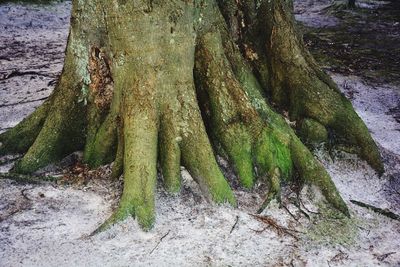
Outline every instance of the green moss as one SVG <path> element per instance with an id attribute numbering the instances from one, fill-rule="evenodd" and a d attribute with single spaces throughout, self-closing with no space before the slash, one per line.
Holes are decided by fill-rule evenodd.
<path id="1" fill-rule="evenodd" d="M 335 210 L 334 210 L 320 202 L 319 207 L 320 214 L 312 217 L 312 223 L 308 229 L 306 230 L 305 241 L 311 241 L 313 245 L 329 245 L 333 246 L 337 245 L 348 246 L 354 245 L 359 232 L 359 227 L 363 225 L 363 221 L 354 216 L 350 218 Z"/>
<path id="2" fill-rule="evenodd" d="M 116 155 L 112 166 L 112 172 L 111 176 L 113 179 L 117 179 L 123 174 L 124 154 L 124 149 L 123 130 L 120 124 L 117 130 L 118 138 L 117 142 L 118 142 Z"/>
<path id="3" fill-rule="evenodd" d="M 116 116 L 113 114 L 109 114 L 98 130 L 92 142 L 88 142 L 86 139 L 86 143 L 84 155 L 84 162 L 93 168 L 112 162 L 115 158 L 117 147 L 117 129 Z"/>
<path id="4" fill-rule="evenodd" d="M 52 116 L 47 118 L 39 134 L 32 145 L 22 159 L 15 164 L 14 171 L 20 173 L 31 173 L 42 167 L 43 167 L 50 163 L 58 161 L 67 155 L 77 150 L 81 149 L 83 145 L 85 132 L 84 121 L 81 117 L 77 117 L 77 114 L 82 113 L 78 108 L 74 110 L 74 105 L 71 105 L 71 102 L 66 102 L 64 106 L 56 106 L 57 108 L 51 112 Z M 70 107 L 68 111 L 64 110 L 67 106 Z"/>
<path id="5" fill-rule="evenodd" d="M 105 221 L 93 234 L 95 234 L 106 230 L 113 225 L 126 219 L 131 216 L 136 217 L 139 224 L 143 230 L 148 231 L 153 227 L 155 219 L 154 210 L 151 206 L 146 205 L 142 206 L 137 204 L 133 199 L 124 194 L 121 198 L 117 210 L 112 214 L 110 218 Z"/>
<path id="6" fill-rule="evenodd" d="M 259 175 L 268 177 L 271 185 L 271 189 L 267 199 L 279 197 L 280 184 L 287 182 L 292 177 L 294 169 L 298 172 L 302 180 L 317 185 L 322 191 L 327 200 L 335 207 L 346 214 L 348 214 L 347 208 L 328 174 L 296 136 L 283 117 L 274 112 L 265 101 L 261 92 L 261 88 L 251 71 L 244 62 L 238 61 L 238 52 L 228 44 L 225 47 L 225 53 L 231 61 L 231 65 L 235 66 L 235 76 L 239 80 L 229 79 L 232 75 L 230 71 L 230 66 L 226 64 L 221 52 L 221 48 L 218 44 L 222 40 L 214 33 L 205 36 L 202 40 L 196 56 L 199 62 L 196 61 L 197 77 L 201 82 L 202 87 L 208 94 L 207 103 L 211 103 L 210 116 L 213 121 L 212 130 L 217 129 L 216 135 L 222 144 L 235 165 L 240 166 L 240 164 L 251 165 L 247 160 L 247 155 L 243 156 L 247 144 L 242 139 L 248 134 L 252 149 L 248 149 L 251 153 Z M 220 73 L 219 69 L 225 69 L 224 75 Z M 320 107 L 311 107 L 316 111 Z M 330 93 L 337 93 L 333 89 Z M 239 164 L 237 159 L 243 160 Z M 236 150 L 229 153 L 232 148 Z"/>
<path id="7" fill-rule="evenodd" d="M 281 200 L 281 174 L 278 168 L 274 168 L 276 169 L 274 170 L 269 173 L 270 177 L 270 183 L 267 195 L 264 201 L 258 211 L 258 213 L 262 213 L 264 209 L 266 209 L 270 202 L 274 199 L 276 199 L 280 204 Z"/>
<path id="8" fill-rule="evenodd" d="M 164 184 L 166 190 L 173 194 L 180 192 L 181 188 L 180 162 L 181 158 L 179 145 L 178 138 L 174 138 L 173 131 L 168 131 L 168 127 L 167 122 L 163 122 L 160 130 L 159 151 L 159 159 L 162 171 Z"/>
<path id="9" fill-rule="evenodd" d="M 206 104 L 208 110 L 202 113 L 209 117 L 211 134 L 221 144 L 224 151 L 233 165 L 242 185 L 247 188 L 252 187 L 254 182 L 253 166 L 252 161 L 252 150 L 253 142 L 251 133 L 249 133 L 248 126 L 251 122 L 254 112 L 246 112 L 250 110 L 246 107 L 245 96 L 240 90 L 238 82 L 234 79 L 234 75 L 230 70 L 229 64 L 223 54 L 220 36 L 216 33 L 206 33 L 200 40 L 196 52 L 196 59 L 195 70 L 196 80 L 198 84 L 197 88 L 200 95 L 204 95 L 202 102 L 204 109 Z M 243 100 L 240 103 L 238 99 Z"/>
<path id="10" fill-rule="evenodd" d="M 310 119 L 304 119 L 301 124 L 299 131 L 298 130 L 299 135 L 304 143 L 309 144 L 315 145 L 329 141 L 328 140 L 328 133 L 325 127 L 321 124 L 314 120 Z"/>
<path id="11" fill-rule="evenodd" d="M 137 206 L 135 208 L 135 215 L 141 228 L 146 231 L 150 230 L 153 226 L 155 221 L 155 212 L 154 205 L 145 204 L 147 205 L 143 205 Z"/>
<path id="12" fill-rule="evenodd" d="M 96 234 L 102 232 L 106 230 L 115 224 L 119 222 L 124 220 L 130 216 L 134 216 L 134 208 L 133 203 L 128 200 L 125 200 L 122 195 L 120 202 L 119 201 L 119 206 L 115 212 L 99 227 L 91 234 Z"/>
<path id="13" fill-rule="evenodd" d="M 284 144 L 278 139 L 276 135 L 277 131 L 267 129 L 263 131 L 263 132 L 255 146 L 255 159 L 260 173 L 267 173 L 271 178 L 275 173 L 275 169 L 279 169 L 281 183 L 292 177 L 292 172 L 293 168 L 290 150 L 288 144 Z"/>
<path id="14" fill-rule="evenodd" d="M 252 158 L 252 148 L 251 144 L 248 139 L 241 141 L 236 139 L 232 140 L 226 140 L 232 144 L 229 146 L 228 151 L 229 156 L 234 164 L 239 180 L 242 186 L 249 189 L 253 187 L 254 183 L 254 178 Z"/>
<path id="15" fill-rule="evenodd" d="M 47 112 L 49 108 L 51 101 L 49 99 L 36 109 L 34 112 L 13 128 L 1 134 L 0 135 L 0 141 L 2 144 L 0 148 L 0 155 L 4 155 L 8 153 L 25 153 L 34 142 L 40 131 L 47 117 Z"/>
<path id="16" fill-rule="evenodd" d="M 122 73 L 116 75 L 117 79 L 115 81 L 117 87 L 124 86 L 124 93 L 122 98 L 123 108 L 123 129 L 124 151 L 124 185 L 123 194 L 121 202 L 129 205 L 133 205 L 134 213 L 138 221 L 144 229 L 149 229 L 154 222 L 155 196 L 155 191 L 157 172 L 156 164 L 157 160 L 158 126 L 158 117 L 155 100 L 155 96 L 156 92 L 154 86 L 151 86 L 151 76 L 144 75 L 145 79 L 138 79 L 140 73 L 128 80 L 121 74 L 128 73 L 134 73 L 133 65 L 126 65 L 120 69 L 115 70 Z M 147 85 L 145 95 L 140 91 L 143 85 Z M 137 101 L 142 105 L 136 105 Z M 139 83 L 136 87 L 137 82 Z"/>
<path id="17" fill-rule="evenodd" d="M 183 164 L 188 170 L 200 187 L 204 193 L 217 203 L 223 203 L 227 202 L 235 206 L 236 206 L 236 200 L 232 191 L 227 181 L 226 181 L 217 164 L 204 128 L 195 132 L 199 133 L 182 139 L 182 156 Z"/>
<path id="18" fill-rule="evenodd" d="M 326 199 L 330 204 L 345 215 L 349 216 L 349 212 L 347 206 L 341 197 L 339 193 L 329 175 L 322 165 L 322 164 L 315 160 L 313 156 L 309 150 L 304 146 L 298 138 L 294 138 L 290 144 L 292 155 L 292 159 L 295 167 L 305 182 L 315 185 L 319 188 Z"/>
<path id="19" fill-rule="evenodd" d="M 76 98 L 79 93 L 80 87 L 80 79 L 76 76 L 75 69 L 75 62 L 74 55 L 71 51 L 66 54 L 65 65 L 60 80 L 51 97 L 52 98 L 51 105 L 47 111 L 50 116 L 47 116 L 40 131 L 37 136 L 34 142 L 24 156 L 15 166 L 14 171 L 22 173 L 31 173 L 42 167 L 50 163 L 58 161 L 67 155 L 77 150 L 82 149 L 84 142 L 84 138 L 86 130 L 85 120 L 82 114 L 85 114 L 85 107 L 76 102 Z"/>

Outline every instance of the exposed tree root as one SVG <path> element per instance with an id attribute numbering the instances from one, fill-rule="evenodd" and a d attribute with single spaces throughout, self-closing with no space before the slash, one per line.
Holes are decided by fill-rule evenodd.
<path id="1" fill-rule="evenodd" d="M 311 154 L 300 141 L 282 117 L 275 113 L 269 108 L 259 92 L 260 86 L 253 86 L 251 91 L 247 91 L 236 78 L 225 55 L 220 34 L 211 32 L 204 35 L 199 43 L 196 55 L 197 60 L 195 70 L 198 85 L 203 91 L 204 99 L 199 101 L 206 104 L 204 114 L 210 117 L 212 136 L 216 137 L 224 149 L 236 170 L 242 184 L 246 187 L 251 187 L 255 179 L 254 171 L 257 167 L 257 176 L 268 178 L 270 183 L 270 190 L 264 203 L 262 209 L 275 197 L 280 198 L 280 189 L 282 184 L 292 181 L 294 170 L 298 172 L 302 181 L 314 184 L 320 187 L 327 200 L 344 213 L 348 215 L 348 210 L 327 173 L 320 163 L 315 160 Z"/>
<path id="2" fill-rule="evenodd" d="M 51 106 L 47 111 L 48 115 L 44 121 L 42 126 L 39 131 L 39 124 L 38 122 L 33 132 L 30 128 L 32 136 L 37 134 L 36 138 L 27 136 L 29 140 L 23 148 L 29 147 L 23 158 L 14 165 L 14 171 L 21 173 L 30 173 L 50 163 L 61 159 L 66 155 L 82 148 L 83 143 L 82 137 L 85 130 L 84 121 L 80 116 L 83 107 L 76 102 L 76 89 L 72 87 L 68 87 L 70 83 L 69 79 L 76 79 L 76 76 L 65 73 L 61 78 L 57 90 L 54 94 L 54 98 L 51 102 Z"/>
<path id="3" fill-rule="evenodd" d="M 274 10 L 266 14 L 266 27 L 268 36 L 267 51 L 271 64 L 272 75 L 270 80 L 271 86 L 271 100 L 282 108 L 288 108 L 291 120 L 297 121 L 299 127 L 307 128 L 317 136 L 321 136 L 320 132 L 324 130 L 333 135 L 336 142 L 344 144 L 352 148 L 380 174 L 384 171 L 379 152 L 365 125 L 352 108 L 350 101 L 345 98 L 331 78 L 321 70 L 309 52 L 305 50 L 302 39 L 298 37 L 293 25 L 289 9 L 282 1 L 272 2 L 265 1 L 265 10 Z M 294 37 L 288 41 L 288 36 Z M 304 124 L 308 121 L 311 126 Z"/>
<path id="4" fill-rule="evenodd" d="M 17 125 L 13 128 L 1 134 L 0 135 L 0 140 L 1 144 L 0 151 L 0 155 L 4 155 L 7 153 L 25 153 L 34 142 L 42 127 L 47 116 L 48 109 L 51 104 L 51 100 L 47 100 L 40 106 L 30 115 Z"/>
<path id="5" fill-rule="evenodd" d="M 310 54 L 305 48 L 301 37 L 294 27 L 291 1 L 262 1 L 258 3 L 251 1 L 241 1 L 241 5 L 235 5 L 233 0 L 226 0 L 229 4 L 226 9 L 221 9 L 231 31 L 236 30 L 237 19 L 241 23 L 240 34 L 241 51 L 243 55 L 251 64 L 257 76 L 263 78 L 259 80 L 270 101 L 283 112 L 288 112 L 291 121 L 296 123 L 297 132 L 305 143 L 312 144 L 327 142 L 333 142 L 365 159 L 379 174 L 383 174 L 384 169 L 379 152 L 365 125 L 353 109 L 350 103 L 341 92 L 329 76 L 322 71 Z M 228 15 L 240 12 L 247 15 L 239 18 Z M 259 58 L 267 58 L 268 71 L 265 71 L 265 61 Z M 255 56 L 249 57 L 249 53 Z"/>

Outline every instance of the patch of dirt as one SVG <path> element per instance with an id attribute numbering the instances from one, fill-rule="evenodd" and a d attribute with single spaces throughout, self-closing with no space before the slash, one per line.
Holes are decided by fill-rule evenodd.
<path id="1" fill-rule="evenodd" d="M 400 76 L 400 2 L 396 0 L 386 1 L 372 1 L 358 0 L 358 5 L 356 9 L 336 8 L 329 8 L 329 1 L 297 1 L 297 16 L 304 25 L 303 29 L 305 42 L 315 57 L 327 70 L 345 75 L 357 75 L 370 82 L 377 83 L 393 83 L 399 86 Z M 308 8 L 306 4 L 311 2 L 315 2 L 317 7 Z M 327 23 L 327 21 L 334 21 L 334 23 Z"/>

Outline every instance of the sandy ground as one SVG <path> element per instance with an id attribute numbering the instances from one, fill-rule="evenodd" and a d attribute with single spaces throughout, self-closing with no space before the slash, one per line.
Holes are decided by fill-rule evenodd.
<path id="1" fill-rule="evenodd" d="M 107 168 L 100 169 L 98 178 L 70 185 L 60 184 L 23 185 L 7 180 L 0 180 L 0 266 L 242 266 L 400 266 L 400 223 L 349 202 L 353 198 L 400 214 L 400 123 L 392 111 L 399 108 L 400 99 L 399 88 L 390 84 L 372 85 L 364 82 L 362 78 L 330 73 L 343 91 L 352 101 L 359 115 L 363 118 L 381 149 L 385 161 L 386 173 L 379 179 L 368 165 L 351 155 L 337 153 L 332 158 L 322 151 L 315 152 L 331 174 L 338 188 L 351 209 L 352 219 L 338 219 L 332 214 L 323 218 L 311 211 L 317 211 L 316 204 L 306 201 L 312 192 L 303 189 L 304 210 L 310 219 L 292 204 L 292 195 L 288 194 L 284 204 L 291 213 L 273 203 L 265 213 L 286 227 L 297 230 L 293 236 L 278 233 L 250 215 L 256 210 L 263 197 L 256 188 L 253 192 L 236 191 L 240 208 L 212 205 L 203 199 L 198 188 L 186 171 L 182 172 L 185 184 L 183 191 L 179 196 L 169 196 L 161 188 L 157 189 L 156 213 L 157 217 L 154 229 L 144 233 L 133 219 L 129 219 L 94 237 L 87 236 L 110 215 L 117 201 L 120 188 L 119 184 L 107 181 Z M 65 2 L 46 7 L 0 4 L 0 129 L 4 130 L 14 125 L 33 110 L 53 89 L 53 84 L 62 67 L 63 51 L 68 30 L 70 2 Z M 320 5 L 301 14 L 301 20 L 315 27 L 328 26 L 332 23 L 340 23 L 333 17 L 328 19 L 318 11 L 324 6 Z M 316 1 L 299 1 L 296 6 L 298 10 Z M 4 164 L 0 169 L 5 172 L 11 164 Z"/>

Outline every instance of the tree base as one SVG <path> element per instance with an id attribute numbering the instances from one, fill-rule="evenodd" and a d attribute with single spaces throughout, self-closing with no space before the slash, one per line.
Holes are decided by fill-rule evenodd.
<path id="1" fill-rule="evenodd" d="M 351 106 L 326 74 L 321 71 L 304 48 L 294 29 L 289 7 L 280 0 L 264 1 L 250 12 L 259 12 L 256 22 L 265 27 L 267 40 L 252 39 L 265 42 L 253 48 L 245 39 L 246 33 L 241 31 L 236 41 L 229 29 L 233 24 L 225 21 L 230 10 L 219 7 L 211 0 L 203 5 L 181 2 L 166 2 L 153 4 L 146 1 L 136 5 L 126 2 L 121 6 L 109 1 L 96 0 L 88 2 L 73 1 L 73 13 L 64 69 L 57 87 L 49 100 L 15 128 L 0 135 L 1 146 L 0 153 L 26 153 L 14 168 L 15 172 L 30 173 L 78 149 L 84 149 L 84 162 L 93 168 L 114 161 L 113 177 L 124 176 L 124 188 L 118 209 L 98 230 L 103 229 L 129 216 L 135 216 L 144 229 L 150 229 L 154 223 L 154 196 L 158 162 L 166 190 L 175 194 L 181 190 L 180 165 L 185 166 L 208 199 L 218 203 L 229 203 L 235 207 L 236 200 L 215 159 L 216 154 L 221 155 L 232 165 L 242 186 L 250 189 L 258 178 L 270 184 L 263 208 L 274 198 L 280 199 L 281 187 L 291 183 L 316 185 L 331 205 L 348 216 L 348 209 L 327 172 L 295 134 L 292 125 L 306 142 L 315 143 L 332 141 L 347 144 L 381 173 L 383 168 L 378 151 L 365 126 Z M 281 110 L 288 111 L 289 118 L 276 114 L 267 98 Z M 235 2 L 232 7 L 243 8 Z"/>

